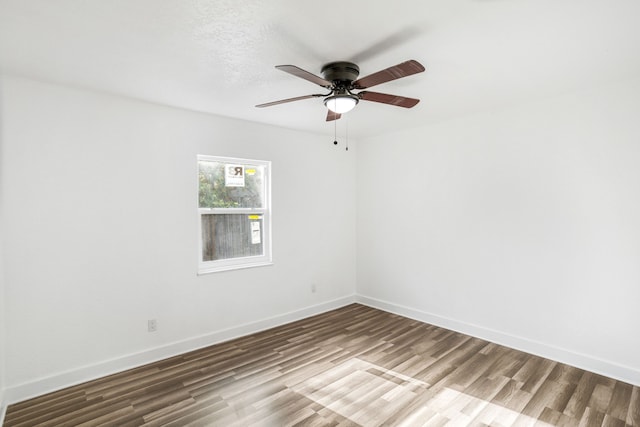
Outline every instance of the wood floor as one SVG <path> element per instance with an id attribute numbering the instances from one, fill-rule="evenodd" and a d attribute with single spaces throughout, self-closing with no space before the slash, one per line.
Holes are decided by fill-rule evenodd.
<path id="1" fill-rule="evenodd" d="M 251 426 L 435 426 L 448 425 L 475 426 L 548 425 L 589 426 L 640 426 L 640 388 L 628 384 L 447 330 L 360 305 L 354 304 L 337 310 L 280 327 L 189 353 L 10 406 L 6 415 L 5 426 Z"/>

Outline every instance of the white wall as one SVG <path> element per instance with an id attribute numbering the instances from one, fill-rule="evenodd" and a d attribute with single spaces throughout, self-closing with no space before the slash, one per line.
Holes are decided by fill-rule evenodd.
<path id="1" fill-rule="evenodd" d="M 0 226 L 0 425 L 2 425 L 6 408 L 5 397 L 6 381 L 5 358 L 6 351 L 5 330 L 5 311 L 4 288 L 3 254 L 2 231 Z M 2 205 L 2 195 L 0 190 L 0 224 L 2 223 L 1 219 Z M 0 174 L 0 189 L 2 188 L 2 184 L 1 171 Z M 0 148 L 0 157 L 1 155 L 1 146 Z"/>
<path id="2" fill-rule="evenodd" d="M 5 329 L 6 322 L 5 309 L 5 294 L 4 263 L 4 227 L 3 214 L 4 186 L 5 180 L 4 175 L 3 134 L 4 124 L 2 107 L 4 103 L 0 102 L 0 425 L 2 425 L 6 406 L 5 398 L 6 378 L 5 358 L 6 352 Z M 0 79 L 0 100 L 2 97 L 3 91 L 3 87 Z"/>
<path id="3" fill-rule="evenodd" d="M 419 318 L 640 384 L 640 202 L 640 79 L 576 94 L 568 94 L 511 110 L 478 115 L 361 141 L 358 153 L 358 291 L 363 302 Z"/>
<path id="4" fill-rule="evenodd" d="M 5 355 L 6 351 L 5 334 L 5 302 L 4 291 L 5 285 L 4 281 L 3 254 L 3 223 L 2 219 L 3 211 L 3 185 L 4 181 L 2 164 L 3 166 L 2 131 L 0 130 L 0 426 L 3 422 L 5 407 L 5 403 L 4 394 L 6 386 Z M 2 128 L 2 113 L 0 109 L 0 129 Z M 0 84 L 0 97 L 2 93 L 2 88 Z"/>
<path id="5" fill-rule="evenodd" d="M 139 102 L 108 95 L 8 77 L 3 80 L 3 150 L 5 245 L 6 338 L 7 388 L 11 401 L 156 358 L 353 302 L 355 287 L 355 145 L 348 153 L 333 146 L 331 136 L 314 135 Z M 196 154 L 233 156 L 272 161 L 274 266 L 197 276 L 197 205 Z M 147 333 L 147 319 L 158 319 L 159 331 Z M 317 293 L 311 293 L 311 282 L 317 283 Z"/>

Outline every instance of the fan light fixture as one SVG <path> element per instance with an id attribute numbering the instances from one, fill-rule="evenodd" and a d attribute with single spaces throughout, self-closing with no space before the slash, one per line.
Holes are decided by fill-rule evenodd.
<path id="1" fill-rule="evenodd" d="M 361 100 L 389 105 L 397 107 L 412 108 L 418 103 L 419 99 L 364 90 L 380 84 L 406 77 L 425 71 L 425 67 L 415 60 L 409 60 L 366 76 L 359 79 L 360 70 L 357 64 L 351 62 L 341 61 L 326 63 L 321 69 L 322 77 L 309 72 L 294 65 L 279 65 L 275 68 L 308 81 L 323 88 L 329 92 L 305 95 L 255 105 L 260 108 L 313 98 L 322 98 L 327 109 L 326 122 L 333 121 L 340 119 L 341 115 L 353 109 Z"/>
<path id="2" fill-rule="evenodd" d="M 327 97 L 324 101 L 325 106 L 334 113 L 341 114 L 351 111 L 357 104 L 359 100 L 357 96 L 353 95 L 345 94 L 339 94 Z"/>

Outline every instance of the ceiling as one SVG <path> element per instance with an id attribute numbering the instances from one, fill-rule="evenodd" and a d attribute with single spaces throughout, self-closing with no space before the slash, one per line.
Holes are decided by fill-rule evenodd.
<path id="1" fill-rule="evenodd" d="M 317 85 L 275 69 L 275 65 L 292 64 L 319 75 L 322 64 L 343 59 L 360 65 L 361 77 L 412 58 L 426 66 L 426 72 L 376 86 L 375 91 L 421 98 L 421 102 L 412 110 L 364 101 L 337 123 L 339 134 L 348 128 L 349 138 L 362 138 L 487 110 L 492 111 L 614 81 L 640 76 L 640 0 L 398 0 L 388 3 L 344 0 L 316 2 L 289 0 L 0 0 L 0 70 L 5 73 L 119 94 L 157 103 L 334 136 L 334 122 L 325 122 L 326 111 L 320 99 L 315 98 L 258 110 L 254 104 L 319 92 Z"/>

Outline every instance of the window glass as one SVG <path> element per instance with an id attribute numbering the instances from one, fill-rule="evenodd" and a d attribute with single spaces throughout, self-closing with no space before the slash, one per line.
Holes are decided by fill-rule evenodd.
<path id="1" fill-rule="evenodd" d="M 201 216 L 202 238 L 202 261 L 208 261 L 232 258 L 256 256 L 264 255 L 263 234 L 263 222 L 262 215 L 230 214 L 206 214 Z"/>
<path id="2" fill-rule="evenodd" d="M 238 164 L 201 160 L 199 164 L 199 208 L 262 208 L 264 204 L 264 166 L 245 164 Z"/>

